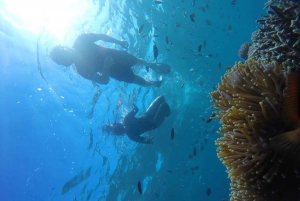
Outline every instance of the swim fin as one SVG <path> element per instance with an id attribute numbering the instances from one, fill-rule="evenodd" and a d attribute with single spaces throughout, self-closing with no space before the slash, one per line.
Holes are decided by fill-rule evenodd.
<path id="1" fill-rule="evenodd" d="M 149 67 L 150 68 L 155 71 L 162 74 L 169 74 L 171 72 L 171 68 L 168 64 L 162 63 L 151 63 Z"/>

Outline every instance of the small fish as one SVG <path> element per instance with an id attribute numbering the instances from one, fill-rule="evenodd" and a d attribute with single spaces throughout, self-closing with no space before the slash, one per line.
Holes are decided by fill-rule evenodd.
<path id="1" fill-rule="evenodd" d="M 206 120 L 207 123 L 211 122 L 213 118 L 214 116 L 215 118 L 216 114 L 214 111 L 211 116 Z"/>
<path id="2" fill-rule="evenodd" d="M 160 194 L 159 193 L 155 193 L 156 198 L 159 198 L 160 196 Z"/>
<path id="3" fill-rule="evenodd" d="M 138 190 L 140 194 L 144 194 L 142 192 L 142 188 L 141 183 L 142 182 L 138 181 Z"/>
<path id="4" fill-rule="evenodd" d="M 205 3 L 205 7 L 207 8 L 211 8 L 210 7 L 208 3 Z"/>
<path id="5" fill-rule="evenodd" d="M 170 173 L 174 173 L 172 171 L 168 170 L 167 172 Z"/>
<path id="6" fill-rule="evenodd" d="M 205 7 L 198 7 L 201 8 L 202 12 L 206 12 Z"/>
<path id="7" fill-rule="evenodd" d="M 167 47 L 166 50 L 168 51 L 172 51 Z"/>
<path id="8" fill-rule="evenodd" d="M 202 45 L 199 45 L 198 48 L 198 52 L 201 52 L 202 49 Z"/>
<path id="9" fill-rule="evenodd" d="M 138 32 L 140 35 L 144 27 L 143 23 L 139 28 L 138 31 Z"/>
<path id="10" fill-rule="evenodd" d="M 159 37 L 159 35 L 157 34 L 153 34 L 153 37 Z"/>
<path id="11" fill-rule="evenodd" d="M 202 46 L 203 44 L 204 49 L 205 48 L 207 43 L 206 44 L 206 40 L 204 40 Z"/>
<path id="12" fill-rule="evenodd" d="M 194 157 L 196 157 L 197 153 L 196 152 L 196 148 L 194 148 L 193 153 Z"/>
<path id="13" fill-rule="evenodd" d="M 190 16 L 191 21 L 194 22 L 195 22 L 195 18 L 194 20 L 195 17 L 195 14 L 193 12 Z"/>
<path id="14" fill-rule="evenodd" d="M 219 69 L 221 69 L 222 65 L 222 63 L 220 61 L 218 64 Z"/>
<path id="15" fill-rule="evenodd" d="M 167 35 L 166 38 L 166 43 L 169 44 L 169 39 Z"/>
<path id="16" fill-rule="evenodd" d="M 231 3 L 232 7 L 233 6 L 236 4 L 236 0 L 232 0 Z"/>
<path id="17" fill-rule="evenodd" d="M 203 151 L 204 151 L 204 145 L 201 145 L 200 150 Z"/>
<path id="18" fill-rule="evenodd" d="M 185 84 L 185 81 L 184 81 L 181 86 L 180 88 L 183 88 Z"/>
<path id="19" fill-rule="evenodd" d="M 206 24 L 208 25 L 212 25 L 212 22 L 210 20 L 206 20 Z"/>
<path id="20" fill-rule="evenodd" d="M 195 0 L 193 0 L 192 5 L 192 7 L 194 7 L 196 3 Z"/>
<path id="21" fill-rule="evenodd" d="M 181 28 L 181 27 L 180 23 L 176 22 L 176 26 L 177 28 Z"/>
<path id="22" fill-rule="evenodd" d="M 173 141 L 174 138 L 174 134 L 175 136 L 174 132 L 174 128 L 172 128 L 171 131 L 171 138 Z"/>
<path id="23" fill-rule="evenodd" d="M 207 196 L 209 196 L 211 193 L 211 189 L 209 187 L 206 191 Z"/>
<path id="24" fill-rule="evenodd" d="M 164 22 L 162 23 L 166 26 L 168 26 L 168 24 Z"/>
<path id="25" fill-rule="evenodd" d="M 155 0 L 154 2 L 157 4 L 162 4 L 163 3 L 162 0 Z"/>
<path id="26" fill-rule="evenodd" d="M 210 52 L 206 57 L 212 57 L 213 56 Z"/>
<path id="27" fill-rule="evenodd" d="M 229 24 L 227 28 L 230 32 L 232 30 L 232 26 L 230 25 Z"/>
<path id="28" fill-rule="evenodd" d="M 155 43 L 153 46 L 153 50 L 154 60 L 157 60 L 158 53 L 158 49 Z"/>

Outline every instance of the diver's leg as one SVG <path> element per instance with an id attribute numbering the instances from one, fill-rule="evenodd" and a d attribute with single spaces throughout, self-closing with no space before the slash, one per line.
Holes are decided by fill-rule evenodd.
<path id="1" fill-rule="evenodd" d="M 141 86 L 151 86 L 160 87 L 162 82 L 161 80 L 159 81 L 148 81 L 141 77 L 135 74 L 134 77 L 133 83 Z"/>
<path id="2" fill-rule="evenodd" d="M 166 117 L 170 115 L 170 109 L 169 105 L 165 102 L 161 104 L 158 109 L 154 117 L 154 124 L 156 127 L 160 126 L 163 122 L 165 117 Z"/>
<path id="3" fill-rule="evenodd" d="M 143 59 L 141 58 L 136 58 L 136 62 L 135 66 L 147 66 L 151 63 L 149 63 Z"/>
<path id="4" fill-rule="evenodd" d="M 166 102 L 164 96 L 160 96 L 158 97 L 153 101 L 152 102 L 147 109 L 146 112 L 147 113 L 150 115 L 154 116 L 158 109 L 160 105 L 164 102 Z"/>

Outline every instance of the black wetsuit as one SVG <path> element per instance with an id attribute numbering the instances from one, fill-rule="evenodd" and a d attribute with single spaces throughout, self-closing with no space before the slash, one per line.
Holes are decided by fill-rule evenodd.
<path id="1" fill-rule="evenodd" d="M 140 136 L 142 134 L 150 130 L 152 130 L 158 127 L 163 123 L 164 119 L 164 118 L 169 116 L 171 111 L 169 106 L 166 102 L 164 96 L 159 96 L 151 103 L 146 112 L 141 115 L 137 117 L 134 116 L 138 113 L 138 109 L 134 104 L 133 110 L 125 116 L 124 120 L 123 125 L 124 126 L 126 135 L 132 140 L 141 143 L 152 143 L 152 141 L 147 138 Z"/>
<path id="2" fill-rule="evenodd" d="M 138 113 L 138 109 L 137 108 L 133 110 L 125 116 L 123 124 L 124 126 L 126 135 L 132 140 L 141 143 L 148 143 L 147 140 L 147 138 L 140 136 L 142 134 L 150 130 L 157 128 L 157 127 L 154 123 L 153 117 L 147 113 L 147 112 L 137 117 L 134 116 Z"/>
<path id="3" fill-rule="evenodd" d="M 135 65 L 137 61 L 137 58 L 130 54 L 125 51 L 117 50 L 103 47 L 95 44 L 94 38 L 92 34 L 81 34 L 76 40 L 73 46 L 74 49 L 78 52 L 78 56 L 74 62 L 77 72 L 83 77 L 92 81 L 95 74 L 102 74 L 103 63 L 106 57 L 111 56 L 113 60 L 114 64 L 110 67 L 109 72 L 109 76 L 117 80 L 126 82 L 131 84 L 134 80 L 134 74 L 131 67 Z"/>

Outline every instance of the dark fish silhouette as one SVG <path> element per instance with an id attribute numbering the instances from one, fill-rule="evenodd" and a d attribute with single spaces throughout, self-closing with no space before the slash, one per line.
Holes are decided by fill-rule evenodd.
<path id="1" fill-rule="evenodd" d="M 207 196 L 209 196 L 211 193 L 211 189 L 209 187 L 206 191 Z"/>
<path id="2" fill-rule="evenodd" d="M 175 136 L 174 132 L 174 128 L 172 128 L 171 131 L 171 138 L 173 141 L 174 138 L 174 134 Z"/>
<path id="3" fill-rule="evenodd" d="M 219 69 L 221 69 L 222 65 L 222 63 L 220 61 L 218 65 Z"/>
<path id="4" fill-rule="evenodd" d="M 212 22 L 210 20 L 206 20 L 206 24 L 208 25 L 212 25 Z"/>
<path id="5" fill-rule="evenodd" d="M 159 35 L 157 34 L 153 34 L 153 37 L 159 37 Z"/>
<path id="6" fill-rule="evenodd" d="M 232 0 L 231 3 L 232 7 L 233 6 L 236 4 L 236 0 Z"/>
<path id="7" fill-rule="evenodd" d="M 196 152 L 196 148 L 194 148 L 193 153 L 194 157 L 196 157 L 197 153 Z"/>
<path id="8" fill-rule="evenodd" d="M 194 7 L 196 3 L 195 0 L 193 0 L 192 5 L 192 7 Z"/>
<path id="9" fill-rule="evenodd" d="M 138 181 L 138 190 L 140 194 L 144 194 L 142 192 L 142 188 L 141 183 L 142 182 Z"/>
<path id="10" fill-rule="evenodd" d="M 172 171 L 168 170 L 167 172 L 170 173 L 174 173 Z"/>
<path id="11" fill-rule="evenodd" d="M 157 4 L 162 4 L 163 3 L 162 0 L 155 0 L 154 2 Z"/>
<path id="12" fill-rule="evenodd" d="M 180 88 L 183 88 L 185 84 L 185 81 L 184 81 L 181 86 Z"/>
<path id="13" fill-rule="evenodd" d="M 180 23 L 176 22 L 176 26 L 177 28 L 181 28 L 181 27 Z"/>
<path id="14" fill-rule="evenodd" d="M 216 116 L 216 113 L 214 111 L 213 113 L 206 121 L 208 124 L 213 118 L 214 117 Z"/>
<path id="15" fill-rule="evenodd" d="M 169 39 L 167 35 L 166 38 L 166 43 L 169 44 Z"/>
<path id="16" fill-rule="evenodd" d="M 139 28 L 138 31 L 139 35 L 140 34 L 144 27 L 143 23 Z"/>
<path id="17" fill-rule="evenodd" d="M 195 18 L 194 20 L 195 17 L 195 14 L 193 12 L 190 16 L 191 21 L 194 22 L 195 22 Z"/>
<path id="18" fill-rule="evenodd" d="M 232 30 L 232 26 L 230 25 L 229 24 L 227 28 L 230 32 Z"/>
<path id="19" fill-rule="evenodd" d="M 200 150 L 203 151 L 204 151 L 204 145 L 201 145 Z"/>
<path id="20" fill-rule="evenodd" d="M 204 40 L 203 43 L 203 47 L 206 47 L 206 40 Z"/>
<path id="21" fill-rule="evenodd" d="M 154 60 L 157 60 L 158 53 L 158 49 L 155 43 L 153 46 L 153 50 Z"/>
<path id="22" fill-rule="evenodd" d="M 198 52 L 201 52 L 202 49 L 202 45 L 199 45 L 198 48 Z"/>
<path id="23" fill-rule="evenodd" d="M 154 28 L 159 31 L 160 30 L 156 27 L 158 26 L 153 25 Z"/>

